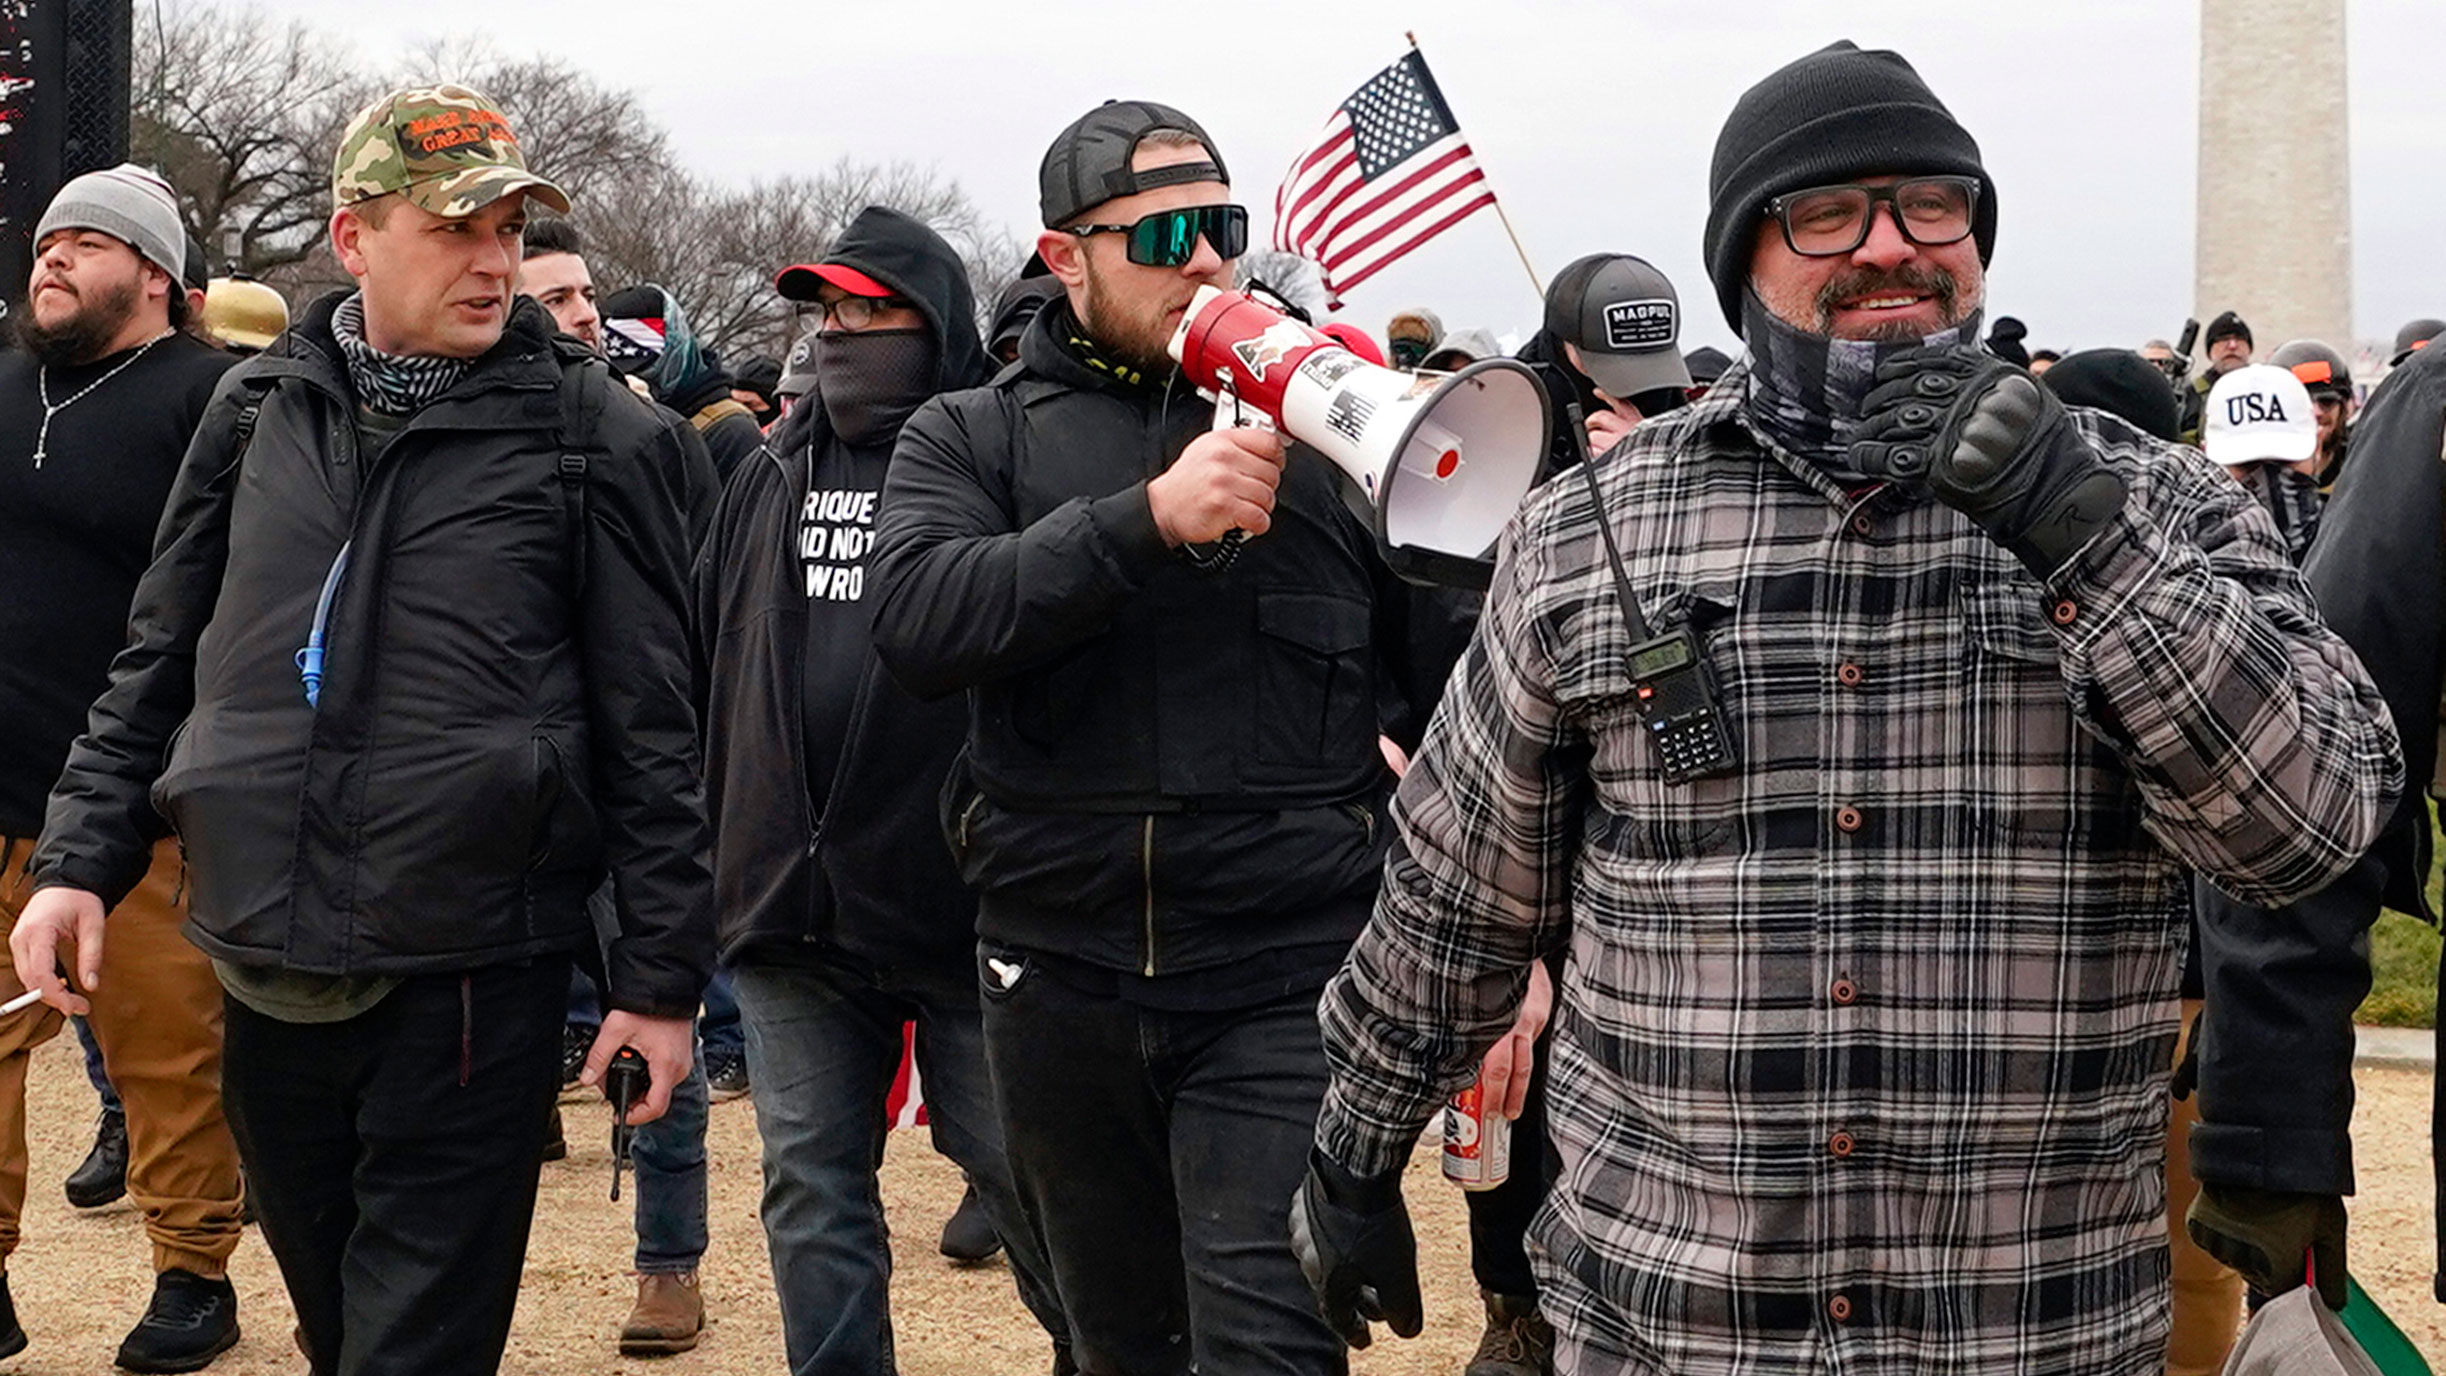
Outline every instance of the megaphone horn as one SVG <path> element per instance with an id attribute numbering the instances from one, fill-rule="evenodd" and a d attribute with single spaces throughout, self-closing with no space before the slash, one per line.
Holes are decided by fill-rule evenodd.
<path id="1" fill-rule="evenodd" d="M 1388 548 L 1464 560 L 1483 559 L 1535 482 L 1548 440 L 1550 405 L 1543 387 L 1525 365 L 1503 358 L 1479 361 L 1455 373 L 1403 373 L 1368 363 L 1333 340 L 1240 293 L 1201 286 L 1168 348 L 1201 391 L 1236 394 L 1241 404 L 1267 413 L 1288 434 L 1324 455 L 1356 483 L 1374 507 L 1376 533 Z"/>

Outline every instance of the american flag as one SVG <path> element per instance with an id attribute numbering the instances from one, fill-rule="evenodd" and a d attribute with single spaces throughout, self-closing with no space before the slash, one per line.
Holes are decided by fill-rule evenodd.
<path id="1" fill-rule="evenodd" d="M 1331 303 L 1339 306 L 1341 295 L 1470 214 L 1496 202 L 1477 162 L 1421 55 L 1415 49 L 1365 83 L 1334 112 L 1316 142 L 1295 160 L 1277 192 L 1273 246 L 1317 262 Z"/>

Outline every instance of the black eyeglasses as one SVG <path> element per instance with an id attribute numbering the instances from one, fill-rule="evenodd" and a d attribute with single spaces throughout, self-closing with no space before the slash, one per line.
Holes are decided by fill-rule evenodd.
<path id="1" fill-rule="evenodd" d="M 1765 213 L 1779 222 L 1787 245 L 1797 254 L 1808 256 L 1838 256 L 1856 251 L 1868 236 L 1878 204 L 1890 206 L 1899 231 L 1913 244 L 1931 247 L 1957 243 L 1971 233 L 1979 186 L 1974 178 L 1946 176 L 1914 179 L 1884 187 L 1850 184 L 1811 188 L 1773 198 Z"/>
<path id="2" fill-rule="evenodd" d="M 821 325 L 838 325 L 841 329 L 853 332 L 866 329 L 880 311 L 911 308 L 914 303 L 899 297 L 870 297 L 858 295 L 846 295 L 829 305 L 818 302 L 805 302 L 796 311 L 801 317 L 815 317 Z"/>
<path id="3" fill-rule="evenodd" d="M 1082 239 L 1100 233 L 1125 233 L 1126 256 L 1131 263 L 1155 267 L 1179 267 L 1192 261 L 1200 238 L 1211 244 L 1219 257 L 1227 261 L 1237 258 L 1247 249 L 1249 220 L 1246 208 L 1238 205 L 1212 205 L 1156 212 L 1127 225 L 1092 224 L 1067 227 L 1065 232 Z"/>

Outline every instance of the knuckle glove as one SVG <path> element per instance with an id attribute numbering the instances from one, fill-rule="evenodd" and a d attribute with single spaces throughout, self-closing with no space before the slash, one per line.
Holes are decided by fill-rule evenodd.
<path id="1" fill-rule="evenodd" d="M 1369 1179 L 1356 1176 L 1319 1152 L 1311 1151 L 1310 1168 L 1291 1204 L 1290 1230 L 1293 1249 L 1328 1325 L 1353 1349 L 1370 1345 L 1370 1321 L 1384 1321 L 1397 1336 L 1414 1338 L 1424 1326 L 1413 1229 L 1400 1193 L 1398 1173 Z"/>
<path id="2" fill-rule="evenodd" d="M 2265 1294 L 2281 1294 L 2314 1279 L 2321 1298 L 2331 1309 L 2342 1309 L 2347 1295 L 2345 1256 L 2346 1213 L 2340 1196 L 2204 1183 L 2186 1218 L 2187 1233 L 2202 1250 L 2233 1269 Z"/>
<path id="3" fill-rule="evenodd" d="M 1959 346 L 1906 351 L 1881 366 L 1849 458 L 1863 474 L 1897 483 L 1924 485 L 1942 502 L 1966 514 L 2042 579 L 2050 575 L 2109 523 L 2125 502 L 2126 485 L 2070 423 L 2060 402 L 2029 374 L 1975 348 Z"/>

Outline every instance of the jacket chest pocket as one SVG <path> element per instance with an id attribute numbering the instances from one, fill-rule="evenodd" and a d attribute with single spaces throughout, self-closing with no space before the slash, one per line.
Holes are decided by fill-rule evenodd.
<path id="1" fill-rule="evenodd" d="M 1369 608 L 1361 602 L 1327 594 L 1261 593 L 1256 600 L 1254 756 L 1268 763 L 1310 765 L 1369 750 L 1375 731 L 1374 689 L 1369 656 L 1371 627 Z"/>

